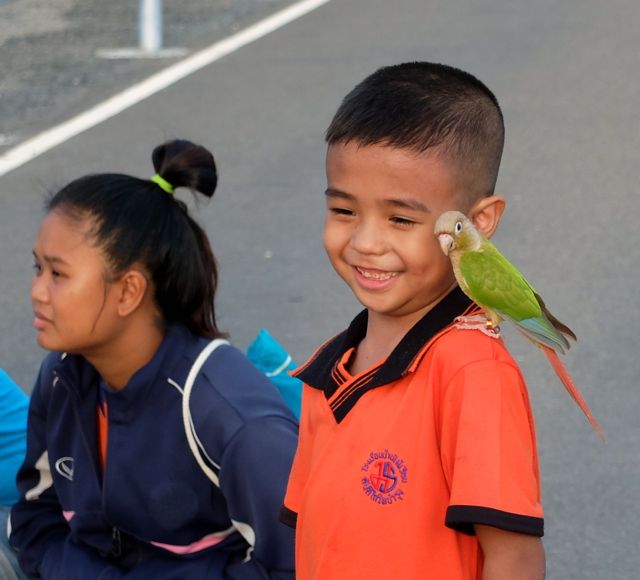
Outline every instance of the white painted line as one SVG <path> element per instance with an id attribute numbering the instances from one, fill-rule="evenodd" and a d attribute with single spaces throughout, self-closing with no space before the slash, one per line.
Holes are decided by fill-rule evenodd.
<path id="1" fill-rule="evenodd" d="M 164 48 L 151 52 L 138 48 L 131 47 L 129 48 L 102 49 L 95 52 L 97 57 L 110 60 L 127 59 L 151 59 L 174 58 L 184 56 L 188 51 L 183 48 Z"/>
<path id="2" fill-rule="evenodd" d="M 61 124 L 43 132 L 9 150 L 0 157 L 0 177 L 43 154 L 58 145 L 110 118 L 206 66 L 239 49 L 261 38 L 329 2 L 331 0 L 302 0 L 211 46 L 173 65 Z"/>

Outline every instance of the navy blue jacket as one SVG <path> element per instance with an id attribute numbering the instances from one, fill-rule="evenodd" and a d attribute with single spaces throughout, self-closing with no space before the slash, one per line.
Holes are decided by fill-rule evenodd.
<path id="1" fill-rule="evenodd" d="M 108 444 L 105 474 L 101 477 L 97 448 L 97 409 L 100 377 L 84 357 L 52 353 L 45 358 L 31 398 L 26 459 L 17 477 L 21 498 L 12 511 L 10 540 L 25 571 L 48 580 L 173 579 L 294 580 L 293 532 L 277 520 L 297 440 L 297 423 L 274 386 L 234 346 L 222 345 L 209 356 L 192 389 L 190 405 L 194 426 L 220 482 L 218 488 L 205 476 L 188 446 L 181 412 L 183 384 L 195 359 L 209 341 L 195 337 L 181 326 L 171 328 L 153 359 L 135 374 L 123 390 L 106 392 L 109 420 Z"/>

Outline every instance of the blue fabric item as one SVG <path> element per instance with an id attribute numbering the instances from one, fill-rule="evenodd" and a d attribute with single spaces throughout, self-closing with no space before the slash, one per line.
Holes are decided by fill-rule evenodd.
<path id="1" fill-rule="evenodd" d="M 16 475 L 24 459 L 26 450 L 26 430 L 29 399 L 14 381 L 0 368 L 0 505 L 10 505 L 18 500 L 19 495 L 16 483 Z"/>
<path id="2" fill-rule="evenodd" d="M 288 406 L 299 420 L 300 414 L 302 390 L 302 381 L 289 375 L 289 371 L 294 370 L 297 366 L 285 349 L 271 335 L 266 328 L 262 328 L 247 349 L 247 357 L 255 366 L 269 377 L 279 390 Z"/>
<path id="3" fill-rule="evenodd" d="M 294 532 L 277 521 L 297 441 L 297 423 L 274 386 L 239 350 L 226 343 L 210 355 L 195 379 L 189 405 L 195 430 L 220 481 L 215 487 L 195 461 L 185 435 L 182 411 L 182 390 L 194 362 L 210 341 L 192 335 L 184 326 L 171 326 L 152 360 L 133 375 L 124 389 L 105 392 L 109 417 L 109 443 L 104 474 L 100 475 L 96 421 L 100 376 L 83 356 L 50 353 L 45 359 L 30 398 L 27 457 L 17 477 L 22 496 L 12 507 L 10 544 L 18 551 L 18 559 L 25 573 L 51 580 L 141 580 L 178 578 L 182 580 L 294 580 Z"/>

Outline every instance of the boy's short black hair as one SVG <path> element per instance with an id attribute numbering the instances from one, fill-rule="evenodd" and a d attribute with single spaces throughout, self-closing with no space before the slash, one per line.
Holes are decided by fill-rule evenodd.
<path id="1" fill-rule="evenodd" d="M 406 149 L 422 153 L 430 150 L 452 163 L 462 178 L 467 195 L 472 199 L 492 194 L 494 190 L 504 143 L 504 121 L 497 99 L 483 83 L 470 74 L 450 66 L 426 62 L 408 62 L 379 69 L 359 84 L 345 97 L 326 132 L 326 140 L 329 145 L 354 141 L 364 146 L 378 144 Z"/>

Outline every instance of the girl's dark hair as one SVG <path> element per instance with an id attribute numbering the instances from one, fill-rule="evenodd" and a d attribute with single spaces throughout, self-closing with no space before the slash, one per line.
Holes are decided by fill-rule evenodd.
<path id="1" fill-rule="evenodd" d="M 206 233 L 189 215 L 186 204 L 164 190 L 155 182 L 126 175 L 106 173 L 85 176 L 68 184 L 47 202 L 46 209 L 60 211 L 76 219 L 90 218 L 94 221 L 93 238 L 97 246 L 103 250 L 108 260 L 112 275 L 116 277 L 137 263 L 145 269 L 153 284 L 155 302 L 162 313 L 165 324 L 182 323 L 197 335 L 214 338 L 222 335 L 217 326 L 214 305 L 214 299 L 217 286 L 217 266 Z M 207 149 L 184 140 L 173 140 L 155 148 L 152 157 L 155 172 L 175 188 L 186 187 L 212 198 L 217 184 L 217 173 L 214 158 Z"/>

